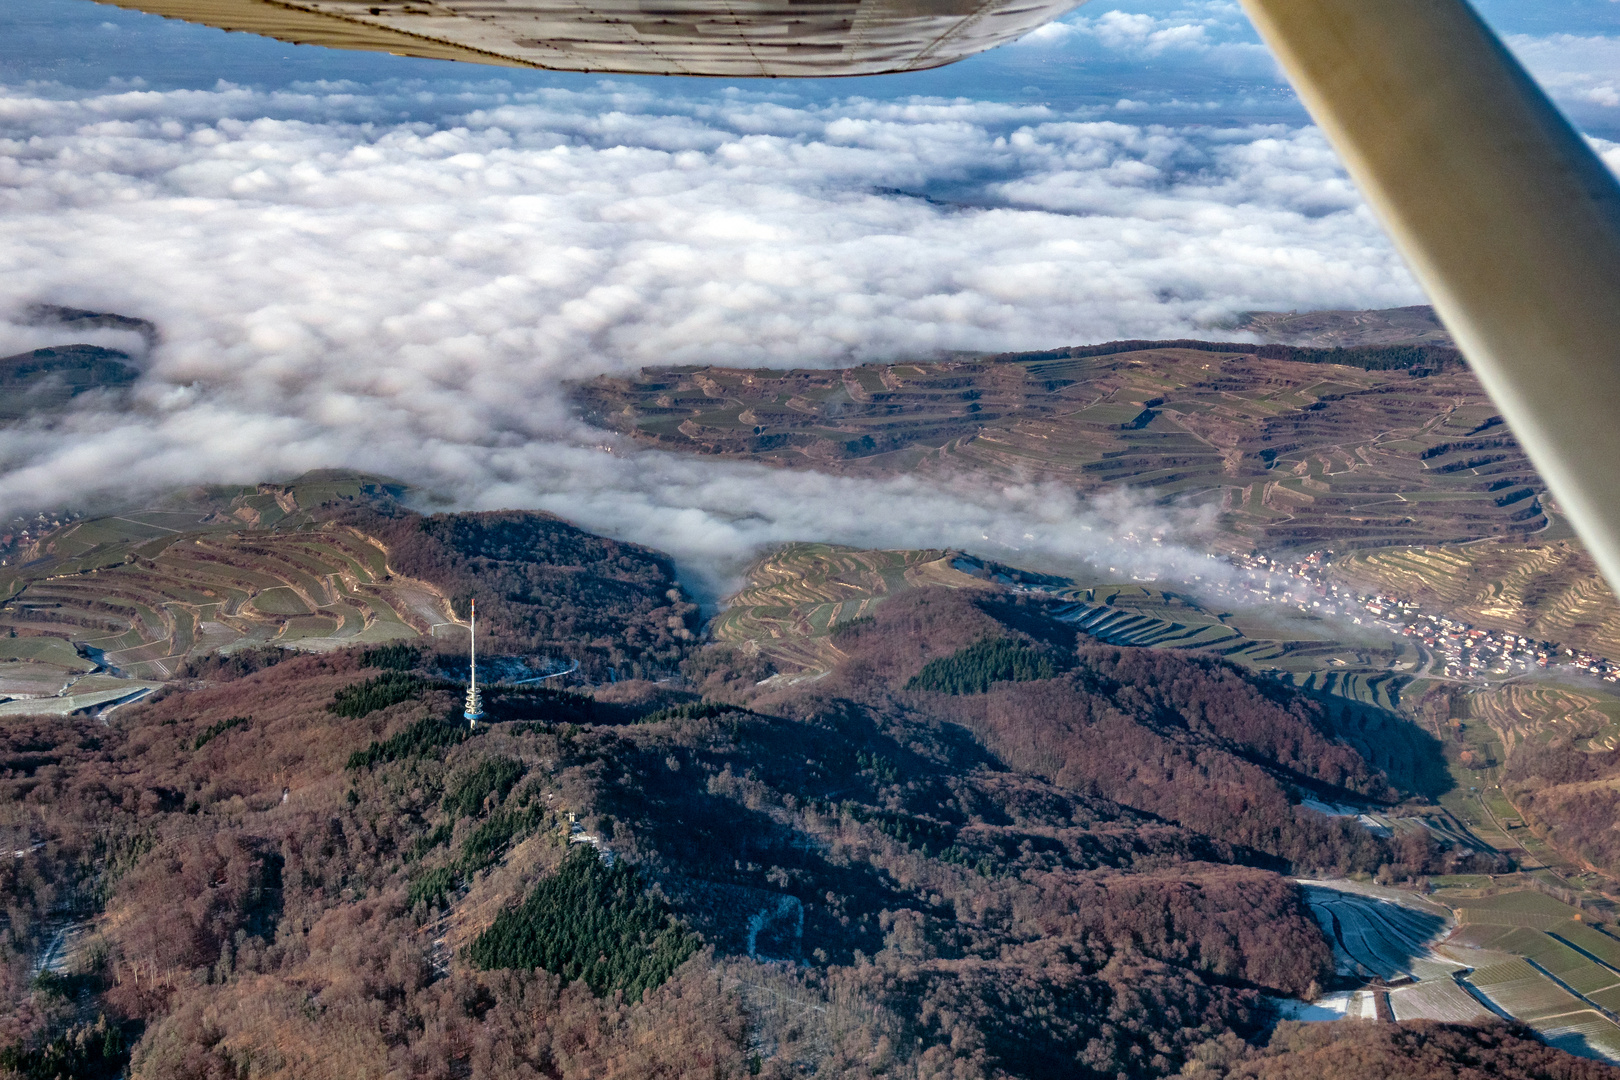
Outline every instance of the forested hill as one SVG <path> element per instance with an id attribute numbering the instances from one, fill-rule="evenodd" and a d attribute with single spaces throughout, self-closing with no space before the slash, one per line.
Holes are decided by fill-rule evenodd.
<path id="1" fill-rule="evenodd" d="M 0 888 L 6 899 L 0 1068 L 25 1077 L 299 1077 L 947 1078 L 1292 1077 L 1349 1053 L 1419 1080 L 1488 1062 L 1494 1077 L 1618 1078 L 1620 1072 L 1555 1053 L 1506 1028 L 1391 1025 L 1375 1039 L 1355 1028 L 1275 1029 L 1267 998 L 1312 996 L 1334 979 L 1329 945 L 1286 872 L 1368 871 L 1392 880 L 1466 866 L 1426 837 L 1393 843 L 1291 806 L 1299 792 L 1393 800 L 1402 794 L 1334 738 L 1333 717 L 1314 700 L 1221 662 L 1096 646 L 1055 620 L 1040 599 L 988 589 L 916 588 L 834 635 L 843 661 L 819 681 L 772 678 L 740 649 L 686 646 L 685 683 L 626 680 L 583 693 L 492 687 L 488 722 L 472 730 L 459 718 L 460 685 L 443 679 L 419 645 L 400 643 L 289 657 L 259 650 L 199 662 L 147 701 L 95 719 L 0 718 L 0 805 L 8 805 Z M 554 594 L 583 610 L 513 636 L 513 647 L 595 628 L 635 663 L 626 626 L 649 625 L 674 587 L 666 560 L 533 514 L 379 517 L 396 570 L 542 602 Z"/>
<path id="2" fill-rule="evenodd" d="M 458 618 L 467 618 L 470 600 L 477 597 L 483 617 L 481 629 L 492 650 L 523 655 L 547 654 L 579 661 L 587 679 L 644 678 L 675 673 L 701 627 L 698 606 L 680 589 L 672 559 L 652 549 L 591 534 L 549 514 L 527 511 L 421 515 L 401 508 L 347 510 L 338 519 L 380 540 L 386 547 L 392 570 L 433 584 L 448 598 Z"/>
<path id="3" fill-rule="evenodd" d="M 1427 837 L 1413 836 L 1394 848 L 1341 819 L 1334 821 L 1295 807 L 1302 793 L 1332 800 L 1395 802 L 1406 796 L 1338 737 L 1335 711 L 1323 701 L 1218 659 L 1171 652 L 1097 645 L 1048 615 L 1053 603 L 1036 596 L 921 588 L 891 599 L 869 618 L 842 627 L 835 641 L 850 658 L 812 692 L 857 702 L 872 715 L 894 718 L 922 714 L 958 725 L 1006 766 L 1074 790 L 1100 795 L 1232 846 L 1235 860 L 1279 870 L 1374 871 L 1389 863 L 1402 875 L 1470 863 L 1467 852 L 1441 853 Z M 790 690 L 783 707 L 801 695 Z"/>
<path id="4" fill-rule="evenodd" d="M 84 343 L 36 349 L 22 354 L 0 358 L 0 422 L 20 420 L 27 417 L 44 415 L 63 408 L 76 397 L 93 391 L 116 392 L 127 389 L 140 374 L 128 354 Z"/>

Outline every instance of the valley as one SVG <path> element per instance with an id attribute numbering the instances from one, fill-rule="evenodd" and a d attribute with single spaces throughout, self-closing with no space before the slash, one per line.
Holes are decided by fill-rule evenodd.
<path id="1" fill-rule="evenodd" d="M 376 478 L 321 473 L 277 488 L 185 494 L 188 505 L 65 522 L 8 572 L 11 672 L 55 666 L 76 682 L 57 697 L 15 698 L 0 716 L 0 783 L 11 785 L 8 954 L 22 966 L 69 932 L 74 945 L 48 966 L 116 1022 L 134 1076 L 192 1076 L 188 1064 L 251 1051 L 263 1076 L 363 1070 L 367 1062 L 456 1060 L 470 1039 L 531 1060 L 499 1031 L 543 1017 L 553 1040 L 604 1022 L 599 995 L 635 987 L 624 1031 L 610 1026 L 601 1050 L 653 1069 L 631 1032 L 653 1023 L 709 1074 L 790 1076 L 878 1054 L 913 1072 L 936 1060 L 974 1077 L 1172 1075 L 1225 1038 L 1254 1038 L 1257 1062 L 1291 1035 L 1282 1001 L 1413 1025 L 1510 1014 L 1593 1065 L 1618 1049 L 1597 938 L 1572 963 L 1557 948 L 1613 917 L 1598 889 L 1577 885 L 1564 905 L 1451 811 L 1442 779 L 1420 763 L 1456 757 L 1420 724 L 1433 698 L 1393 670 L 1417 658 L 1382 626 L 1355 642 L 1292 601 L 1220 608 L 1181 590 L 1057 577 L 957 551 L 864 551 L 806 542 L 769 553 L 700 636 L 661 556 L 600 540 L 539 514 L 414 515 Z M 553 879 L 592 889 L 593 866 L 625 866 L 664 908 L 619 919 L 675 919 L 680 932 L 646 955 L 612 953 L 592 993 L 547 973 L 575 971 L 542 929 L 573 917 L 543 898 Z M 462 597 L 490 599 L 488 724 L 457 724 Z M 339 1041 L 339 1015 L 380 999 L 403 1034 L 350 1043 L 327 1064 L 296 1048 Z M 486 1013 L 453 1020 L 448 1043 L 410 1031 L 405 1015 L 445 1017 L 445 993 L 482 994 Z M 113 677 L 110 660 L 155 691 L 114 709 L 78 697 L 84 680 Z M 7 984 L 25 1023 L 49 1032 L 56 985 L 40 974 Z M 290 980 L 328 1003 L 312 1017 L 280 1010 Z M 606 1059 L 586 1053 L 554 1075 L 603 1075 Z M 1554 904 L 1526 938 L 1514 903 Z M 1393 912 L 1428 883 L 1422 927 Z M 181 908 L 202 912 L 184 933 L 160 932 Z M 224 1042 L 198 1025 L 198 1007 L 224 1019 Z M 514 675 L 552 668 L 574 672 L 559 684 Z M 233 634 L 217 643 L 189 628 L 218 622 Z M 505 970 L 508 955 L 536 957 L 533 974 Z M 626 651 L 656 625 L 667 642 Z M 1506 1043 L 1501 1054 L 1535 1054 L 1538 1042 Z"/>
<path id="2" fill-rule="evenodd" d="M 1412 822 L 1513 862 L 1516 873 L 1433 877 L 1431 897 L 1453 906 L 1456 945 L 1473 950 L 1496 902 L 1552 905 L 1566 918 L 1606 919 L 1620 896 L 1620 865 L 1606 839 L 1615 806 L 1620 612 L 1591 560 L 1568 531 L 1469 375 L 1411 355 L 1397 375 L 1366 363 L 1369 345 L 1444 346 L 1444 336 L 1386 337 L 1382 321 L 1362 332 L 1351 319 L 1258 320 L 1253 328 L 1317 348 L 1350 345 L 1329 359 L 1264 348 L 1138 343 L 943 364 L 876 365 L 825 375 L 668 368 L 581 388 L 586 414 L 656 445 L 836 471 L 1058 479 L 1082 492 L 1122 483 L 1166 505 L 1216 508 L 1212 547 L 1250 576 L 1227 585 L 1216 575 L 1193 590 L 1083 576 L 987 572 L 981 559 L 952 559 L 958 573 L 1069 599 L 1072 623 L 1106 642 L 1216 654 L 1395 720 L 1395 727 L 1346 737 L 1369 759 L 1387 767 L 1413 758 L 1412 745 L 1387 753 L 1388 734 L 1409 722 L 1434 734 L 1429 785 L 1441 817 L 1404 818 L 1364 806 L 1361 820 L 1396 835 Z M 1479 973 L 1392 993 L 1379 1016 L 1457 1018 L 1495 1011 L 1528 1019 L 1551 1043 L 1599 1057 L 1616 1057 L 1614 1016 L 1537 957 L 1536 942 L 1517 939 L 1495 968 L 1459 953 Z M 811 672 L 773 678 L 804 681 L 839 651 L 836 623 L 846 610 L 858 617 L 894 589 L 839 579 L 835 593 L 803 599 L 775 588 L 797 557 L 791 548 L 763 562 L 716 633 Z M 1399 403 L 1404 414 L 1362 412 L 1360 429 L 1340 401 Z M 1469 513 L 1469 484 L 1504 511 L 1500 517 Z M 790 653 L 779 641 L 818 640 L 816 654 Z M 1232 396 L 1272 407 L 1266 416 L 1243 413 Z M 1384 492 L 1385 502 L 1345 500 L 1355 490 Z M 1608 968 L 1577 981 L 1602 982 Z M 1325 367 L 1337 384 L 1318 385 Z M 729 420 L 731 403 L 750 406 Z"/>
<path id="3" fill-rule="evenodd" d="M 648 368 L 633 379 L 600 379 L 575 390 L 582 414 L 646 444 L 693 453 L 746 458 L 785 467 L 873 475 L 924 474 L 941 479 L 1050 480 L 1083 494 L 1125 489 L 1174 511 L 1200 508 L 1213 527 L 1193 541 L 1247 572 L 1233 581 L 1162 582 L 1092 569 L 1044 585 L 1087 607 L 1076 624 L 1110 642 L 1192 648 L 1223 655 L 1314 690 L 1419 718 L 1447 746 L 1448 769 L 1461 789 L 1499 782 L 1496 770 L 1527 737 L 1543 743 L 1571 733 L 1586 750 L 1607 749 L 1614 735 L 1607 716 L 1620 706 L 1620 609 L 1470 373 L 1460 365 L 1426 308 L 1391 312 L 1260 313 L 1240 327 L 1284 344 L 1125 342 L 1002 356 L 869 365 L 836 371 L 751 371 L 693 367 Z M 770 654 L 784 629 L 753 592 L 719 627 Z M 1538 825 L 1523 841 L 1594 888 L 1590 860 L 1567 848 L 1554 855 Z M 1578 732 L 1558 699 L 1566 691 L 1589 699 Z M 813 629 L 842 610 L 830 594 L 816 611 L 797 611 Z M 1479 829 L 1494 830 L 1489 815 L 1465 799 L 1453 807 Z M 839 581 L 846 605 L 861 583 Z"/>
<path id="4" fill-rule="evenodd" d="M 1483 1061 L 1502 1078 L 1620 1076 L 1620 852 L 1608 827 L 1620 811 L 1620 632 L 1612 597 L 1431 316 L 1416 311 L 1268 316 L 1246 329 L 1293 343 L 1127 342 L 1000 357 L 958 357 L 821 372 L 667 368 L 575 388 L 583 412 L 641 445 L 837 473 L 1056 482 L 1086 495 L 1131 488 L 1146 504 L 1202 513 L 1207 566 L 1183 582 L 1129 562 L 1159 535 L 1124 536 L 1104 565 L 1025 565 L 1015 550 L 868 550 L 806 540 L 762 551 L 717 610 L 701 611 L 667 555 L 527 511 L 421 514 L 405 484 L 341 470 L 245 487 L 196 488 L 98 513 L 64 509 L 18 523 L 0 558 L 0 787 L 0 895 L 0 1074 L 156 1078 L 361 1076 L 1070 1078 L 1287 1076 L 1306 1060 L 1326 1080 L 1363 1054 L 1414 1080 Z M 469 601 L 477 598 L 483 721 L 463 720 Z"/>

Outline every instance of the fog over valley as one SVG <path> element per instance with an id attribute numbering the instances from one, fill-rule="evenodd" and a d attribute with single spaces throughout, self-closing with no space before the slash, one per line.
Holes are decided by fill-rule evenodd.
<path id="1" fill-rule="evenodd" d="M 596 448 L 614 441 L 572 419 L 562 383 L 657 362 L 823 365 L 1138 337 L 1207 336 L 1244 309 L 1397 305 L 1422 299 L 1313 130 L 1274 127 L 1168 128 L 1069 119 L 1048 108 L 953 101 L 867 101 L 790 108 L 748 91 L 676 106 L 638 89 L 518 94 L 467 89 L 440 124 L 382 122 L 407 90 L 111 92 L 70 100 L 10 93 L 4 267 L 14 315 L 0 330 L 10 350 L 63 342 L 23 322 L 22 309 L 39 301 L 137 315 L 162 327 L 128 406 L 112 416 L 91 407 L 0 432 L 0 509 L 7 513 L 190 482 L 243 482 L 339 465 L 402 477 L 465 507 L 537 504 L 619 534 L 698 555 L 685 530 L 730 552 L 820 526 L 824 538 L 871 544 L 951 544 L 992 531 L 1021 536 L 1053 512 L 1019 509 L 1045 500 L 1009 493 L 941 492 L 909 516 L 890 487 L 780 477 L 641 454 L 613 457 Z M 886 521 L 846 522 L 855 507 L 881 504 Z M 130 344 L 101 329 L 85 341 Z"/>
<path id="2" fill-rule="evenodd" d="M 1316 130 L 1259 102 L 1292 98 L 1233 3 L 1090 7 L 1014 46 L 911 82 L 732 84 L 538 75 L 518 81 L 419 60 L 381 68 L 376 58 L 225 36 L 242 61 L 286 53 L 324 81 L 161 89 L 189 77 L 176 48 L 222 40 L 214 31 L 58 0 L 18 26 L 19 66 L 40 62 L 23 44 L 53 17 L 82 27 L 84 47 L 116 67 L 138 39 L 147 58 L 115 86 L 14 84 L 0 92 L 4 352 L 64 342 L 21 318 L 40 301 L 138 316 L 162 327 L 129 402 L 112 416 L 89 403 L 62 418 L 0 430 L 0 516 L 193 482 L 247 482 L 336 465 L 400 476 L 463 508 L 534 504 L 689 555 L 803 535 L 801 522 L 825 522 L 825 538 L 868 544 L 949 543 L 991 532 L 1043 534 L 1011 493 L 940 492 L 953 513 L 918 512 L 922 531 L 848 524 L 849 507 L 892 503 L 892 490 L 845 484 L 821 502 L 823 483 L 640 456 L 613 459 L 588 449 L 612 442 L 573 419 L 561 383 L 656 363 L 810 366 L 1061 346 L 1124 338 L 1225 337 L 1241 311 L 1395 307 L 1423 299 Z M 1015 73 L 1078 72 L 1085 89 L 1059 105 L 1005 98 Z M 1531 62 L 1570 66 L 1571 34 L 1516 37 Z M 1554 86 L 1601 105 L 1606 86 L 1588 63 Z M 1148 63 L 1162 93 L 1101 96 Z M 1603 13 L 1571 10 L 1567 24 L 1606 30 Z M 1610 39 L 1584 32 L 1577 45 L 1592 62 Z M 101 329 L 82 340 L 118 348 L 119 334 Z"/>

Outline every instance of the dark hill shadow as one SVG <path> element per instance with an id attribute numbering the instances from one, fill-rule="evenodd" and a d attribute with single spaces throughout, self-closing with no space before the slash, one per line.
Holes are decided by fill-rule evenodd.
<path id="1" fill-rule="evenodd" d="M 1409 794 L 1435 801 L 1455 788 L 1456 782 L 1447 767 L 1442 742 L 1411 720 L 1389 711 L 1322 692 L 1300 691 L 1320 703 L 1333 733 L 1346 741 L 1372 765 L 1385 773 L 1394 786 Z"/>

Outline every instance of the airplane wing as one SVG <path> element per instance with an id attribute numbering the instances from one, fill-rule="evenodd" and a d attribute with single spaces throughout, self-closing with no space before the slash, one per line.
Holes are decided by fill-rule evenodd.
<path id="1" fill-rule="evenodd" d="M 737 77 L 840 76 L 919 70 L 940 66 L 1018 38 L 1074 8 L 1082 0 L 405 0 L 100 0 L 105 3 L 230 30 L 251 32 L 289 42 L 485 64 L 589 72 Z"/>

